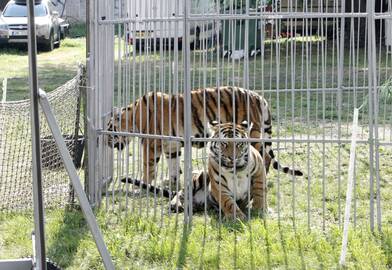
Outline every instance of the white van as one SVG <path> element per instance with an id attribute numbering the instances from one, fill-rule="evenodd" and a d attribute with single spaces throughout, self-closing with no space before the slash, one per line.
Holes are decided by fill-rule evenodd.
<path id="1" fill-rule="evenodd" d="M 174 49 L 174 44 L 178 43 L 178 48 L 181 49 L 183 39 L 185 34 L 184 29 L 184 22 L 179 18 L 183 18 L 184 12 L 184 0 L 130 0 L 127 4 L 128 17 L 137 21 L 128 25 L 127 36 L 130 43 L 135 45 L 136 49 L 143 49 L 146 47 L 152 48 L 156 46 L 158 47 L 163 43 L 166 48 L 170 47 Z M 190 31 L 189 41 L 192 48 L 198 47 L 201 41 L 206 40 L 212 40 L 217 34 L 219 30 L 216 23 L 212 21 L 194 21 L 190 23 Z M 213 14 L 217 12 L 215 4 L 216 0 L 191 0 L 191 15 Z M 158 20 L 165 18 L 165 23 Z M 150 19 L 158 19 L 156 21 Z"/>

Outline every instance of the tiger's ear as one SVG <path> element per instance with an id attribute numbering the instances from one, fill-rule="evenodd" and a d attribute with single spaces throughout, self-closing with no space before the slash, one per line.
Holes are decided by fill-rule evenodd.
<path id="1" fill-rule="evenodd" d="M 111 111 L 111 117 L 118 121 L 120 119 L 121 115 L 122 109 L 117 107 L 113 107 Z"/>
<path id="2" fill-rule="evenodd" d="M 253 125 L 253 123 L 251 122 L 249 122 L 245 120 L 243 121 L 242 121 L 240 125 L 246 130 L 250 131 L 252 129 Z"/>
<path id="3" fill-rule="evenodd" d="M 213 130 L 215 133 L 219 128 L 219 122 L 215 120 L 211 120 L 208 124 L 208 128 Z"/>

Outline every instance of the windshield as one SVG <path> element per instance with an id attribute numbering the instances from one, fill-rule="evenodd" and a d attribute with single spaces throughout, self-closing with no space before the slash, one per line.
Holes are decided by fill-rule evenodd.
<path id="1" fill-rule="evenodd" d="M 11 4 L 7 6 L 8 7 L 4 10 L 3 15 L 5 17 L 27 17 L 27 6 L 22 4 Z M 42 17 L 47 15 L 47 12 L 45 6 L 42 4 L 37 4 L 36 3 L 34 12 L 36 17 Z"/>

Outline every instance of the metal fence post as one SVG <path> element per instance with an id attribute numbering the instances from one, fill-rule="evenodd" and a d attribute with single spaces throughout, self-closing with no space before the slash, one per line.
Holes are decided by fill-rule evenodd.
<path id="1" fill-rule="evenodd" d="M 40 90 L 39 96 L 39 100 L 40 104 L 45 116 L 58 148 L 61 156 L 64 163 L 65 168 L 71 180 L 76 193 L 80 203 L 81 208 L 85 218 L 102 259 L 104 265 L 106 269 L 114 269 L 114 266 L 107 248 L 104 241 L 93 212 L 90 206 L 86 195 L 83 190 L 80 180 L 70 154 L 68 150 L 55 117 L 54 116 L 51 108 L 46 94 L 44 91 Z"/>
<path id="2" fill-rule="evenodd" d="M 36 243 L 35 244 L 35 256 L 36 254 L 35 263 L 39 270 L 46 270 L 45 236 L 44 225 L 44 211 L 42 185 L 42 168 L 41 159 L 40 136 L 39 111 L 39 102 L 37 66 L 37 49 L 35 29 L 34 1 L 32 0 L 27 1 L 28 13 L 28 46 L 29 68 L 29 81 L 30 89 L 31 111 L 31 118 L 32 152 L 33 157 L 32 158 L 33 193 L 34 207 L 34 226 Z"/>
<path id="3" fill-rule="evenodd" d="M 376 207 L 377 227 L 381 232 L 381 219 L 380 186 L 379 163 L 378 119 L 378 96 L 377 77 L 376 50 L 375 17 L 375 0 L 367 0 L 368 26 L 368 44 L 369 48 L 368 53 L 368 59 L 369 67 L 368 72 L 369 82 L 369 110 L 371 125 L 369 129 L 369 136 L 371 133 L 370 142 L 371 151 L 370 162 L 370 170 L 371 174 L 370 191 L 371 229 L 374 230 L 374 175 L 375 173 L 376 185 Z"/>
<path id="4" fill-rule="evenodd" d="M 192 216 L 192 164 L 191 129 L 192 129 L 191 122 L 191 100 L 190 71 L 190 67 L 189 24 L 188 18 L 189 20 L 190 0 L 184 0 L 184 37 L 183 41 L 184 71 L 184 176 L 185 198 L 185 205 L 184 218 L 187 225 L 191 224 Z"/>
<path id="5" fill-rule="evenodd" d="M 86 179 L 86 192 L 88 196 L 89 200 L 92 205 L 96 204 L 95 191 L 95 181 L 96 177 L 95 164 L 95 152 L 96 142 L 94 139 L 94 135 L 95 115 L 94 117 L 95 105 L 94 101 L 96 82 L 96 50 L 95 42 L 96 36 L 96 12 L 95 14 L 96 1 L 89 1 L 89 5 L 87 7 L 89 15 L 87 23 L 88 31 L 88 35 L 87 39 L 89 44 L 87 53 L 89 54 L 86 65 L 87 69 L 86 107 L 87 120 L 85 124 L 87 127 L 87 152 L 88 160 L 87 158 L 88 175 Z"/>
<path id="6" fill-rule="evenodd" d="M 342 133 L 341 129 L 342 123 L 342 93 L 344 85 L 344 57 L 345 49 L 344 51 L 345 45 L 345 26 L 346 22 L 345 17 L 342 17 L 341 20 L 340 34 L 339 55 L 338 72 L 337 77 L 338 75 L 337 81 L 338 83 L 337 88 L 338 92 L 337 96 L 338 108 L 338 138 L 341 138 Z M 338 152 L 338 176 L 337 174 L 338 180 L 338 214 L 339 226 L 341 226 L 341 204 L 340 200 L 341 196 L 340 197 L 341 191 L 341 165 L 341 143 L 339 143 Z M 345 1 L 342 1 L 341 12 L 344 13 L 345 11 Z"/>
<path id="7" fill-rule="evenodd" d="M 368 35 L 368 44 L 369 48 L 368 53 L 368 84 L 369 126 L 369 171 L 370 175 L 369 184 L 369 191 L 370 197 L 369 201 L 370 211 L 370 227 L 373 232 L 374 228 L 374 175 L 375 171 L 374 164 L 374 151 L 375 147 L 374 145 L 375 141 L 374 134 L 374 116 L 375 118 L 374 109 L 374 96 L 373 92 L 378 88 L 374 87 L 376 82 L 374 73 L 376 68 L 375 43 L 375 28 L 374 21 L 375 23 L 374 12 L 374 0 L 368 0 L 366 9 L 367 13 Z"/>

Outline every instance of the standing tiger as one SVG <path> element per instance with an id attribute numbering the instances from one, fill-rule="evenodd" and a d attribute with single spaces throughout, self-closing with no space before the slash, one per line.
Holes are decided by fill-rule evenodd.
<path id="1" fill-rule="evenodd" d="M 263 97 L 252 91 L 237 87 L 224 86 L 224 87 L 191 90 L 192 130 L 192 136 L 197 138 L 209 137 L 207 124 L 217 119 L 221 122 L 232 122 L 238 124 L 245 120 L 252 122 L 253 126 L 250 131 L 250 137 L 271 139 L 272 132 L 271 115 L 267 101 Z M 107 127 L 108 131 L 121 132 L 138 132 L 144 134 L 149 134 L 180 137 L 184 137 L 184 98 L 183 94 L 171 95 L 160 92 L 151 92 L 139 98 L 127 107 L 123 108 L 119 114 L 115 114 L 110 120 Z M 181 172 L 179 161 L 182 146 L 180 142 L 171 140 L 163 140 L 155 138 L 142 138 L 143 164 L 143 181 L 150 184 L 155 177 L 157 165 L 163 152 L 168 160 L 169 168 L 169 175 L 171 182 L 176 182 Z M 252 144 L 260 153 L 264 153 L 264 162 L 267 172 L 272 161 L 273 168 L 294 175 L 302 175 L 301 171 L 281 166 L 275 158 L 271 146 L 271 141 L 262 143 L 258 142 Z M 116 147 L 120 150 L 124 148 L 128 138 L 116 134 L 109 136 L 108 145 Z M 193 143 L 193 146 L 200 148 L 205 146 L 204 143 Z"/>
<path id="2" fill-rule="evenodd" d="M 225 217 L 229 219 L 237 217 L 243 220 L 246 218 L 244 211 L 247 207 L 257 210 L 266 211 L 266 175 L 263 158 L 259 152 L 252 146 L 245 142 L 223 141 L 213 141 L 210 143 L 208 160 L 208 172 L 203 172 L 193 176 L 193 207 L 197 209 L 204 206 L 206 196 L 208 206 L 217 209 L 221 209 Z M 216 121 L 212 121 L 213 139 L 238 138 L 244 139 L 248 138 L 248 134 L 250 129 L 246 120 L 239 124 L 228 123 L 220 124 Z M 171 200 L 171 209 L 181 210 L 183 207 L 184 196 L 182 190 Z"/>

